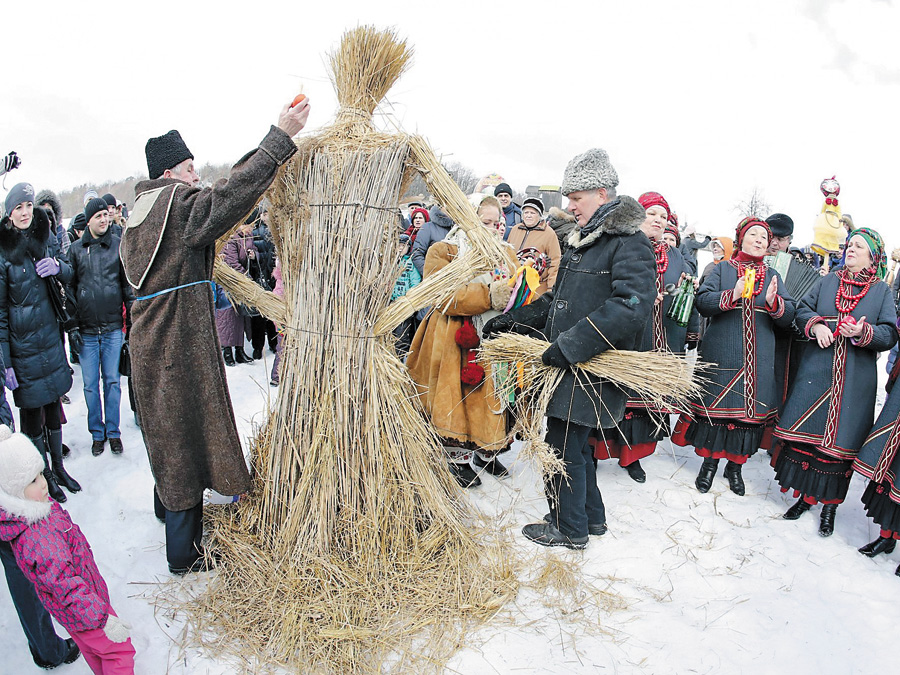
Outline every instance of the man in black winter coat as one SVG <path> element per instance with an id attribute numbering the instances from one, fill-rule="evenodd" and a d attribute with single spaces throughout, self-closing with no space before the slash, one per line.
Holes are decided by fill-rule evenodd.
<path id="1" fill-rule="evenodd" d="M 108 439 L 112 453 L 120 454 L 123 450 L 119 425 L 121 397 L 119 363 L 123 339 L 123 306 L 129 313 L 133 297 L 119 257 L 120 238 L 111 231 L 107 206 L 103 199 L 92 199 L 85 208 L 86 226 L 82 235 L 69 249 L 69 257 L 74 273 L 71 285 L 75 299 L 77 327 L 69 332 L 69 343 L 78 349 L 84 385 L 84 395 L 88 411 L 88 425 L 92 438 L 92 453 L 96 456 L 103 452 Z M 101 375 L 103 384 L 103 403 L 101 406 L 100 385 Z"/>
<path id="2" fill-rule="evenodd" d="M 607 530 L 605 509 L 596 481 L 596 471 L 587 437 L 593 429 L 614 427 L 623 418 L 627 394 L 611 383 L 580 372 L 577 379 L 571 365 L 581 363 L 609 349 L 633 349 L 642 333 L 656 298 L 654 252 L 649 240 L 639 229 L 646 212 L 633 198 L 615 195 L 618 178 L 605 150 L 592 149 L 574 158 L 566 168 L 561 190 L 569 199 L 568 209 L 576 217 L 576 228 L 569 237 L 570 248 L 562 257 L 555 287 L 533 303 L 490 320 L 483 330 L 487 334 L 509 331 L 532 333 L 537 330 L 551 342 L 542 356 L 544 364 L 564 369 L 564 376 L 548 407 L 548 428 L 545 440 L 564 462 L 566 472 L 549 476 L 545 485 L 550 511 L 541 523 L 528 525 L 522 530 L 527 538 L 541 545 L 580 549 L 586 546 L 589 534 L 602 536 Z"/>

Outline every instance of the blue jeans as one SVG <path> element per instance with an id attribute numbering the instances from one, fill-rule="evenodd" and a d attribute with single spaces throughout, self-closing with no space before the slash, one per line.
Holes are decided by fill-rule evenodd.
<path id="1" fill-rule="evenodd" d="M 82 371 L 84 395 L 88 411 L 88 427 L 94 441 L 122 437 L 119 427 L 121 394 L 119 368 L 120 354 L 124 335 L 120 328 L 100 334 L 83 334 L 84 344 L 78 355 Z M 104 404 L 102 410 L 99 388 L 102 373 Z"/>

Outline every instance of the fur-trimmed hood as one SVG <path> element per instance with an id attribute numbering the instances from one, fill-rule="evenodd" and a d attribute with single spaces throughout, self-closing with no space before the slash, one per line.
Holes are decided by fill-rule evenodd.
<path id="1" fill-rule="evenodd" d="M 439 227 L 446 230 L 450 230 L 454 225 L 453 221 L 439 206 L 433 206 L 430 212 L 430 222 Z"/>
<path id="2" fill-rule="evenodd" d="M 568 242 L 573 248 L 578 249 L 584 248 L 592 244 L 604 234 L 624 236 L 632 235 L 638 232 L 646 216 L 646 211 L 637 201 L 630 197 L 622 195 L 609 204 L 610 209 L 599 208 L 584 227 L 573 230 L 569 237 Z M 585 230 L 590 231 L 586 236 L 582 236 Z"/>
<path id="3" fill-rule="evenodd" d="M 22 263 L 27 256 L 36 261 L 44 257 L 50 233 L 50 218 L 45 210 L 35 206 L 32 221 L 28 228 L 23 231 L 15 228 L 8 216 L 4 216 L 0 222 L 0 253 L 10 262 L 17 265 Z"/>
<path id="4" fill-rule="evenodd" d="M 551 207 L 545 220 L 550 227 L 556 231 L 568 224 L 572 224 L 576 223 L 575 217 L 570 213 L 557 207 Z"/>
<path id="5" fill-rule="evenodd" d="M 47 190 L 43 190 L 37 194 L 34 202 L 35 206 L 47 203 L 50 207 L 58 227 L 62 222 L 62 208 L 61 203 L 58 197 L 53 191 Z"/>
<path id="6" fill-rule="evenodd" d="M 16 538 L 30 526 L 49 516 L 51 509 L 50 501 L 40 502 L 12 496 L 0 490 L 0 540 L 8 542 Z"/>

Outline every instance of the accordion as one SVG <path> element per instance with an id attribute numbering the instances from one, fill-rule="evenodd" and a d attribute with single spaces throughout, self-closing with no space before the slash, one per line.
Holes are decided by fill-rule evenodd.
<path id="1" fill-rule="evenodd" d="M 819 271 L 809 263 L 799 260 L 791 254 L 783 252 L 779 252 L 774 255 L 764 257 L 768 266 L 776 270 L 781 276 L 788 294 L 795 300 L 799 301 L 813 286 L 821 277 Z"/>

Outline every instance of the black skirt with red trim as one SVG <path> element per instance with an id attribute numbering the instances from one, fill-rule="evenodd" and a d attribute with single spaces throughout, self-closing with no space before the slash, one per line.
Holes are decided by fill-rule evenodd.
<path id="1" fill-rule="evenodd" d="M 894 532 L 900 532 L 900 505 L 890 498 L 890 485 L 886 483 L 877 483 L 873 481 L 869 481 L 861 500 L 869 517 L 884 530 L 890 530 Z"/>
<path id="2" fill-rule="evenodd" d="M 706 449 L 713 458 L 724 457 L 740 463 L 740 458 L 749 457 L 758 451 L 764 432 L 764 424 L 754 424 L 718 418 L 702 418 L 692 419 L 683 437 L 687 445 L 693 445 L 698 451 Z"/>
<path id="3" fill-rule="evenodd" d="M 821 502 L 834 502 L 843 501 L 846 497 L 852 474 L 852 461 L 837 460 L 826 455 L 811 445 L 785 442 L 775 461 L 775 477 L 784 492 L 791 489 L 805 496 L 812 497 Z"/>
<path id="4" fill-rule="evenodd" d="M 628 408 L 624 417 L 616 428 L 603 430 L 604 434 L 611 437 L 611 439 L 623 445 L 641 445 L 647 443 L 656 443 L 670 435 L 670 429 L 669 414 L 652 414 L 643 409 L 634 409 Z"/>

